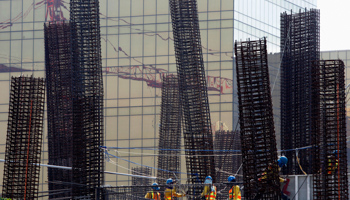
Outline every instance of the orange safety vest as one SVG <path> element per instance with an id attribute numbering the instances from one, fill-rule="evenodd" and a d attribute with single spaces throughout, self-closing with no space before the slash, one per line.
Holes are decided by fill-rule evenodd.
<path id="1" fill-rule="evenodd" d="M 240 200 L 241 198 L 241 194 L 240 189 L 238 185 L 234 186 L 229 190 L 229 200 Z"/>
<path id="2" fill-rule="evenodd" d="M 152 191 L 147 193 L 151 195 L 151 198 L 149 199 L 153 199 L 160 200 L 161 198 L 160 193 L 158 192 L 154 192 Z M 145 195 L 148 196 L 150 195 Z"/>
<path id="3" fill-rule="evenodd" d="M 216 190 L 216 186 L 212 186 L 214 187 L 214 192 L 212 189 L 211 192 L 205 195 L 205 199 L 208 200 L 215 200 L 216 198 L 217 193 Z"/>

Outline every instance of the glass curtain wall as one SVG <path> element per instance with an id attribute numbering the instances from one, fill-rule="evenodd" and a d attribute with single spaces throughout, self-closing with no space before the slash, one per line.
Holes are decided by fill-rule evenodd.
<path id="1" fill-rule="evenodd" d="M 161 75 L 168 73 L 176 73 L 172 30 L 168 1 L 164 0 L 100 0 L 102 53 L 103 61 L 103 76 L 104 82 L 105 146 L 120 148 L 108 151 L 110 155 L 106 157 L 106 170 L 132 174 L 132 167 L 150 166 L 152 170 L 152 176 L 156 174 L 157 153 L 161 91 Z M 316 0 L 197 0 L 203 50 L 203 55 L 208 85 L 210 107 L 213 131 L 218 130 L 235 130 L 237 122 L 237 102 L 235 90 L 236 81 L 234 75 L 233 45 L 235 40 L 257 39 L 263 37 L 267 37 L 268 43 L 268 52 L 279 52 L 280 12 L 297 12 L 301 9 L 310 8 L 316 8 Z M 28 75 L 32 74 L 37 77 L 45 77 L 44 66 L 44 39 L 43 23 L 50 20 L 50 1 L 56 3 L 53 9 L 62 18 L 69 19 L 69 1 L 57 0 L 6 0 L 0 2 L 0 86 L 1 90 L 0 107 L 0 138 L 6 138 L 10 81 L 11 76 Z M 131 184 L 131 178 L 124 176 L 106 175 L 106 185 L 124 185 Z M 47 191 L 47 168 L 42 168 L 40 178 L 41 182 L 40 190 Z M 47 163 L 47 131 L 45 128 L 42 163 Z M 0 140 L 0 159 L 4 158 L 5 140 Z M 278 64 L 272 71 L 270 80 L 274 82 L 278 74 Z M 278 109 L 280 102 L 274 102 L 274 109 Z M 0 162 L 0 172 L 4 166 Z M 183 172 L 186 172 L 183 161 Z M 279 122 L 279 118 L 275 118 L 275 122 Z M 280 92 L 272 92 L 276 95 Z"/>

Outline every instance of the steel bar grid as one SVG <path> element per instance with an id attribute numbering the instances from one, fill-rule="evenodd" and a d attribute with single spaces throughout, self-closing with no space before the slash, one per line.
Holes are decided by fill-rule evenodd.
<path id="1" fill-rule="evenodd" d="M 314 167 L 313 196 L 315 200 L 348 199 L 347 159 L 346 137 L 345 88 L 344 63 L 340 60 L 322 60 L 313 62 L 312 79 L 313 98 L 318 100 L 319 104 L 313 107 L 313 116 L 314 120 L 313 129 L 313 152 L 315 163 Z"/>
<path id="2" fill-rule="evenodd" d="M 239 107 L 239 115 L 242 147 L 243 175 L 245 199 L 280 199 L 280 189 L 279 176 L 277 162 L 277 153 L 275 133 L 273 118 L 272 104 L 267 58 L 266 38 L 255 41 L 235 42 L 235 48 Z M 258 180 L 265 171 L 270 175 L 263 180 Z"/>
<path id="3" fill-rule="evenodd" d="M 40 168 L 39 164 L 40 162 L 42 140 L 43 128 L 44 102 L 44 79 L 40 78 L 26 77 L 23 76 L 19 77 L 12 77 L 11 82 L 10 100 L 9 107 L 8 124 L 5 157 L 4 173 L 2 197 L 12 199 L 34 199 L 38 198 L 38 192 Z"/>
<path id="4" fill-rule="evenodd" d="M 165 180 L 168 178 L 179 179 L 181 178 L 180 173 L 175 173 L 181 171 L 180 165 L 181 133 L 181 124 L 182 114 L 180 98 L 179 93 L 179 89 L 178 80 L 177 76 L 172 75 L 168 75 L 163 78 L 162 91 L 161 114 L 160 118 L 159 143 L 158 169 L 163 169 L 157 171 L 157 175 L 160 179 L 157 180 L 159 184 L 165 184 Z"/>
<path id="5" fill-rule="evenodd" d="M 311 112 L 313 100 L 311 97 L 311 62 L 319 59 L 320 52 L 319 51 L 320 32 L 319 23 L 320 15 L 319 10 L 313 9 L 309 11 L 301 12 L 289 15 L 286 13 L 281 14 L 281 56 L 282 58 L 281 69 L 281 150 L 294 149 L 311 145 L 311 130 L 312 121 Z M 312 173 L 312 158 L 310 149 L 298 150 L 298 157 L 300 162 L 299 166 L 295 151 L 287 151 L 283 153 L 288 157 L 289 162 L 284 172 L 288 174 L 303 174 L 302 168 L 307 173 Z"/>
<path id="6" fill-rule="evenodd" d="M 144 178 L 132 177 L 132 186 L 149 186 L 147 187 L 132 187 L 132 193 L 128 195 L 134 198 L 143 198 L 148 190 L 150 190 L 151 182 L 151 180 L 146 178 Z M 137 175 L 147 176 L 151 176 L 152 175 L 151 168 L 145 167 L 133 167 L 132 170 L 132 174 Z"/>
<path id="7" fill-rule="evenodd" d="M 45 57 L 47 100 L 48 141 L 49 161 L 49 165 L 67 166 L 72 167 L 73 151 L 73 96 L 72 92 L 73 88 L 73 75 L 71 59 L 71 45 L 70 24 L 66 22 L 49 22 L 44 25 L 45 37 Z M 54 182 L 72 182 L 72 171 L 68 170 L 52 168 L 48 168 L 48 173 L 49 189 L 51 198 L 71 197 L 71 185 L 57 184 Z M 56 190 L 65 190 L 57 195 Z"/>
<path id="8" fill-rule="evenodd" d="M 184 145 L 186 150 L 186 166 L 190 183 L 196 183 L 204 181 L 206 176 L 211 175 L 214 182 L 216 181 L 215 164 L 213 154 L 213 138 L 212 134 L 206 80 L 203 62 L 202 49 L 201 43 L 196 0 L 169 0 L 174 38 L 174 44 L 178 75 L 179 79 L 180 97 L 182 103 L 184 127 Z M 198 195 L 202 192 L 200 188 L 196 189 L 192 188 L 191 194 Z M 207 156 L 200 156 L 202 155 L 209 155 Z"/>
<path id="9" fill-rule="evenodd" d="M 114 200 L 147 200 L 143 197 L 146 195 L 146 192 L 151 190 L 151 188 L 148 184 L 147 186 L 140 186 L 136 187 L 132 186 L 126 186 L 116 187 L 104 188 L 102 189 L 103 199 Z"/>
<path id="10" fill-rule="evenodd" d="M 232 131 L 225 131 L 221 130 L 215 132 L 214 148 L 215 152 L 215 160 L 217 171 L 217 182 L 222 183 L 227 182 L 228 175 L 236 175 L 236 181 L 242 182 L 242 170 L 239 170 L 242 164 L 241 147 L 240 133 Z M 227 194 L 231 188 L 224 186 L 226 185 L 221 185 L 218 189 L 222 193 Z M 227 199 L 227 197 L 223 196 L 217 196 L 217 199 Z"/>
<path id="11" fill-rule="evenodd" d="M 86 185 L 86 187 L 73 187 L 73 195 L 76 199 L 80 196 L 89 196 L 94 199 L 95 189 L 101 187 L 104 181 L 103 174 L 104 165 L 103 154 L 99 147 L 103 145 L 103 92 L 100 31 L 99 4 L 99 0 L 89 0 L 85 1 L 77 0 L 70 0 L 70 17 L 72 40 L 72 61 L 74 82 L 73 93 L 73 153 L 73 179 L 75 183 Z"/>

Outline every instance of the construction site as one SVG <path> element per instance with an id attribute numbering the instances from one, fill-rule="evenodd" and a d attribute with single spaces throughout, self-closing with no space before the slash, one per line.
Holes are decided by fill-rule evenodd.
<path id="1" fill-rule="evenodd" d="M 316 9 L 316 0 L 281 5 L 268 2 L 250 11 L 256 0 L 248 0 L 244 3 L 230 0 L 205 1 L 189 0 L 114 0 L 71 0 L 13 1 L 0 1 L 0 6 L 8 10 L 6 17 L 0 16 L 0 86 L 3 92 L 0 98 L 0 125 L 1 129 L 0 158 L 0 199 L 81 199 L 104 200 L 172 199 L 293 200 L 349 200 L 349 192 L 347 124 L 350 116 L 348 109 L 350 77 L 347 73 L 350 52 L 343 52 L 346 59 L 342 61 L 340 54 L 320 53 L 320 10 Z"/>

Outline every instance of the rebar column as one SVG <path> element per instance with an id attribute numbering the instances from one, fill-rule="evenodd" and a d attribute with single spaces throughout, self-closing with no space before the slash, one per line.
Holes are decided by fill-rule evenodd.
<path id="1" fill-rule="evenodd" d="M 323 60 L 319 61 L 314 61 L 312 73 L 313 80 L 312 85 L 313 97 L 318 100 L 318 106 L 313 106 L 313 116 L 314 120 L 313 129 L 313 147 L 314 163 L 313 198 L 317 200 L 348 199 L 347 157 L 346 136 L 345 89 L 344 62 L 340 60 Z"/>
<path id="2" fill-rule="evenodd" d="M 132 193 L 131 193 L 134 197 L 143 198 L 147 192 L 147 191 L 151 190 L 151 183 L 150 179 L 134 177 L 132 177 L 132 186 L 150 186 L 148 187 L 132 187 Z M 151 168 L 145 167 L 133 167 L 132 170 L 132 174 L 137 175 L 146 176 L 150 176 L 152 175 Z"/>
<path id="3" fill-rule="evenodd" d="M 178 75 L 179 79 L 180 97 L 182 103 L 184 123 L 184 144 L 186 151 L 186 165 L 188 177 L 190 183 L 196 183 L 203 182 L 206 176 L 211 175 L 214 182 L 216 181 L 215 164 L 213 154 L 213 138 L 211 128 L 211 124 L 208 99 L 206 80 L 204 68 L 198 18 L 196 0 L 169 0 L 174 38 L 174 44 Z M 189 193 L 196 196 L 200 194 L 203 189 L 194 187 Z"/>
<path id="4" fill-rule="evenodd" d="M 2 197 L 12 199 L 38 199 L 38 192 L 40 168 L 40 161 L 42 141 L 44 105 L 44 79 L 40 78 L 26 77 L 22 76 L 20 77 L 12 77 L 11 81 L 10 100 L 9 107 L 8 124 L 5 155 L 5 159 L 3 181 L 3 186 Z"/>
<path id="5" fill-rule="evenodd" d="M 103 144 L 103 91 L 102 72 L 100 30 L 99 7 L 99 0 L 93 0 L 85 1 L 77 0 L 70 0 L 70 17 L 72 40 L 72 53 L 73 81 L 74 85 L 73 90 L 73 166 L 73 178 L 74 182 L 73 195 L 76 198 L 84 197 L 94 199 L 95 190 L 103 185 L 104 180 L 103 175 L 104 166 L 103 153 L 100 149 Z"/>
<path id="6" fill-rule="evenodd" d="M 214 150 L 215 160 L 217 171 L 217 183 L 223 183 L 227 182 L 228 175 L 236 175 L 236 182 L 242 182 L 242 170 L 239 170 L 242 164 L 241 147 L 240 133 L 232 131 L 224 131 L 220 130 L 215 132 L 214 146 Z M 221 191 L 222 194 L 228 194 L 230 188 L 225 185 L 218 186 L 218 191 Z M 227 195 L 218 195 L 217 198 L 218 200 L 223 199 L 227 199 Z"/>
<path id="7" fill-rule="evenodd" d="M 73 75 L 71 59 L 71 43 L 70 24 L 66 22 L 49 22 L 44 25 L 45 37 L 45 60 L 46 78 L 47 100 L 47 112 L 48 134 L 48 156 L 50 165 L 67 166 L 72 167 L 73 151 L 73 96 L 72 92 L 73 88 Z M 49 198 L 54 198 L 71 197 L 71 185 L 61 183 L 72 183 L 72 170 L 68 170 L 52 168 L 48 168 L 48 176 L 50 196 Z"/>
<path id="8" fill-rule="evenodd" d="M 277 153 L 275 133 L 273 117 L 272 104 L 267 58 L 267 55 L 266 38 L 256 41 L 236 42 L 235 46 L 236 64 L 238 89 L 239 109 L 239 114 L 241 137 L 241 141 L 243 168 L 243 175 L 245 199 L 280 199 L 280 194 L 279 171 L 277 164 Z M 263 173 L 268 173 L 264 177 Z"/>
<path id="9" fill-rule="evenodd" d="M 320 32 L 319 23 L 320 15 L 319 10 L 313 9 L 309 11 L 301 12 L 289 15 L 286 13 L 281 14 L 281 57 L 282 59 L 281 68 L 281 150 L 294 149 L 311 145 L 311 127 L 312 121 L 311 112 L 313 100 L 311 97 L 311 62 L 319 59 L 320 52 L 319 51 Z M 285 172 L 287 174 L 297 174 L 308 173 L 312 173 L 312 164 L 311 149 L 303 149 L 298 151 L 298 159 L 295 151 L 288 151 L 282 153 L 289 159 Z"/>
<path id="10" fill-rule="evenodd" d="M 175 173 L 181 171 L 180 165 L 181 133 L 181 125 L 182 113 L 179 92 L 178 78 L 173 75 L 168 75 L 163 78 L 162 91 L 161 114 L 159 136 L 159 146 L 158 165 L 158 169 L 163 169 L 157 171 L 158 184 L 165 184 L 165 180 L 169 178 L 173 178 L 175 180 L 181 178 L 181 173 Z"/>

